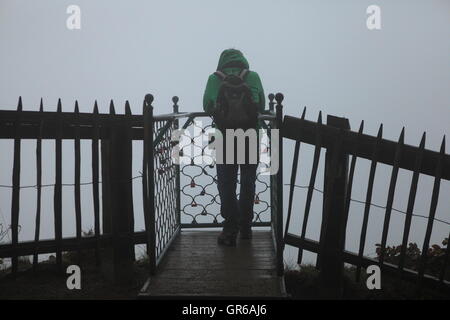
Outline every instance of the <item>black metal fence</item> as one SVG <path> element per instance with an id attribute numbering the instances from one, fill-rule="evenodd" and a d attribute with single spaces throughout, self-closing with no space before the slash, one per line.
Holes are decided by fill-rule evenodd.
<path id="1" fill-rule="evenodd" d="M 223 220 L 220 214 L 220 200 L 216 186 L 217 178 L 215 164 L 212 157 L 206 153 L 205 149 L 208 148 L 206 142 L 205 135 L 212 126 L 212 122 L 209 116 L 205 113 L 198 113 L 193 116 L 187 116 L 187 122 L 181 128 L 192 129 L 187 132 L 181 133 L 180 140 L 180 151 L 183 156 L 188 155 L 187 149 L 191 149 L 188 161 L 185 160 L 180 166 L 180 179 L 181 183 L 180 190 L 180 199 L 181 205 L 180 210 L 182 223 L 182 227 L 187 228 L 197 228 L 216 227 L 220 225 Z M 269 177 L 258 171 L 256 183 L 256 187 L 254 203 L 254 226 L 270 226 L 271 217 L 270 214 L 270 184 Z M 263 140 L 261 144 L 262 150 L 266 154 L 270 152 L 269 147 Z M 260 163 L 261 166 L 267 167 L 268 163 Z M 265 134 L 270 127 L 267 123 Z"/>

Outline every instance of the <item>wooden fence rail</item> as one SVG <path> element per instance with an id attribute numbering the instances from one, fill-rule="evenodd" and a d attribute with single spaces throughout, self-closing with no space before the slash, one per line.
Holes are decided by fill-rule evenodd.
<path id="1" fill-rule="evenodd" d="M 144 120 L 143 115 L 132 115 L 129 103 L 125 102 L 125 114 L 116 114 L 114 103 L 111 101 L 109 114 L 100 114 L 96 102 L 92 113 L 80 113 L 77 101 L 72 112 L 62 112 L 62 103 L 59 99 L 56 112 L 45 112 L 42 100 L 38 111 L 23 111 L 21 97 L 16 111 L 0 111 L 0 139 L 14 139 L 14 145 L 12 178 L 11 227 L 12 243 L 0 245 L 0 258 L 11 257 L 11 269 L 13 274 L 17 274 L 19 263 L 18 256 L 33 255 L 33 269 L 37 267 L 39 254 L 55 252 L 57 269 L 62 271 L 62 251 L 77 251 L 80 263 L 81 251 L 87 249 L 94 249 L 96 265 L 107 260 L 111 262 L 101 264 L 112 269 L 105 272 L 116 280 L 127 280 L 125 276 L 133 273 L 125 271 L 134 259 L 134 244 L 144 244 L 151 245 L 148 226 L 144 232 L 134 232 L 134 220 L 131 182 L 137 177 L 132 177 L 131 166 L 132 140 L 146 140 L 151 149 L 152 136 L 144 138 L 145 122 L 151 127 L 154 121 L 151 114 L 146 110 L 151 110 L 152 98 L 149 94 L 144 102 L 144 115 L 151 115 Z M 62 183 L 62 141 L 67 139 L 74 140 L 74 183 L 70 184 L 74 189 L 75 219 L 75 238 L 63 237 L 62 222 L 63 218 L 62 187 L 67 185 Z M 81 186 L 81 139 L 91 140 L 92 183 L 92 197 L 94 216 L 94 233 L 92 237 L 82 237 Z M 19 242 L 20 188 L 36 187 L 37 194 L 34 237 L 34 241 Z M 21 140 L 32 139 L 36 141 L 36 186 L 20 186 Z M 41 229 L 42 187 L 53 186 L 54 239 L 40 240 Z M 44 139 L 55 141 L 54 153 L 55 157 L 55 181 L 50 185 L 42 186 L 42 143 Z M 146 150 L 144 161 L 144 168 L 152 166 L 146 174 L 153 173 L 152 155 L 144 143 Z M 148 209 L 152 197 L 144 196 L 145 220 L 150 221 L 154 211 Z M 152 178 L 139 176 L 148 185 L 153 185 Z M 102 187 L 102 199 L 100 199 L 100 183 Z M 100 215 L 100 203 L 102 203 L 102 215 Z M 100 225 L 103 225 L 103 233 L 100 232 Z M 124 261 L 129 262 L 125 267 Z"/>
<path id="2" fill-rule="evenodd" d="M 126 280 L 131 273 L 130 268 L 134 255 L 134 244 L 146 244 L 150 262 L 150 271 L 154 273 L 163 256 L 183 225 L 180 218 L 180 168 L 168 162 L 173 146 L 170 140 L 171 132 L 179 127 L 179 118 L 188 118 L 182 128 L 189 126 L 197 116 L 204 116 L 204 113 L 179 113 L 178 98 L 174 97 L 173 113 L 159 116 L 153 116 L 153 96 L 147 95 L 144 100 L 142 115 L 133 115 L 127 101 L 124 114 L 117 114 L 112 100 L 108 114 L 100 114 L 96 102 L 92 113 L 81 113 L 77 102 L 73 112 L 62 112 L 62 102 L 58 101 L 56 112 L 44 112 L 42 100 L 38 111 L 23 111 L 21 98 L 15 111 L 0 111 L 0 139 L 10 139 L 14 141 L 12 180 L 11 218 L 12 243 L 0 245 L 0 258 L 11 257 L 13 273 L 17 273 L 19 264 L 18 256 L 33 255 L 33 268 L 37 267 L 39 254 L 55 253 L 57 266 L 61 271 L 63 251 L 77 251 L 80 259 L 82 249 L 95 249 L 96 264 L 111 267 L 106 272 L 117 280 Z M 269 95 L 269 113 L 261 115 L 260 119 L 269 120 L 271 128 L 281 128 L 278 153 L 282 154 L 282 138 L 296 140 L 293 158 L 286 223 L 283 242 L 283 225 L 282 156 L 278 174 L 270 177 L 271 222 L 260 224 L 271 226 L 277 254 L 277 266 L 280 274 L 283 269 L 283 250 L 285 243 L 299 248 L 298 263 L 302 261 L 304 249 L 318 254 L 318 265 L 331 293 L 336 294 L 342 289 L 341 276 L 344 262 L 357 266 L 356 279 L 360 278 L 361 269 L 376 263 L 384 271 L 397 273 L 404 277 L 418 280 L 418 288 L 427 283 L 439 283 L 448 288 L 449 284 L 446 274 L 449 263 L 449 251 L 447 246 L 443 268 L 438 277 L 427 274 L 427 255 L 440 193 L 441 180 L 450 181 L 450 155 L 445 153 L 445 138 L 439 152 L 425 149 L 425 134 L 418 147 L 405 145 L 403 129 L 397 142 L 382 139 L 382 125 L 375 137 L 363 133 L 363 122 L 357 132 L 352 132 L 347 119 L 328 116 L 324 125 L 320 114 L 317 122 L 305 120 L 305 110 L 300 118 L 289 116 L 282 117 L 282 94 Z M 420 173 L 434 177 L 433 191 L 419 266 L 416 272 L 405 267 L 406 247 L 410 232 L 418 183 Z M 364 257 L 364 252 L 375 176 L 378 162 L 392 167 L 382 232 L 379 260 Z M 358 252 L 354 253 L 343 250 L 356 164 L 358 157 L 371 161 Z M 410 188 L 398 266 L 385 261 L 387 241 L 399 168 L 413 172 Z M 46 139 L 54 141 L 55 177 L 53 188 L 54 224 L 55 238 L 41 241 L 42 181 L 42 141 Z M 62 186 L 62 140 L 74 140 L 74 175 L 75 237 L 64 238 L 62 228 Z M 301 143 L 315 146 L 301 229 L 298 236 L 288 232 L 291 221 L 294 192 Z M 94 236 L 82 237 L 81 190 L 81 143 L 82 139 L 91 141 L 92 198 L 94 211 Z M 322 148 L 326 148 L 321 235 L 319 241 L 308 239 L 306 233 Z M 37 190 L 34 241 L 19 242 L 20 188 L 33 187 Z M 36 140 L 36 186 L 20 186 L 21 142 L 24 138 Z M 132 197 L 132 181 L 136 178 L 142 179 L 142 195 L 145 231 L 134 232 L 134 211 Z M 143 141 L 142 174 L 133 178 L 131 170 L 132 140 Z M 220 226 L 216 223 L 199 225 L 205 227 Z"/>
<path id="3" fill-rule="evenodd" d="M 190 223 L 182 222 L 180 217 L 186 204 L 181 205 L 180 165 L 173 162 L 172 153 L 174 145 L 170 134 L 179 127 L 179 119 L 186 118 L 183 130 L 193 124 L 196 117 L 210 117 L 205 112 L 181 113 L 178 108 L 178 97 L 173 97 L 173 113 L 154 116 L 152 106 L 153 96 L 149 94 L 144 98 L 142 115 L 132 115 L 129 103 L 125 103 L 123 114 L 116 113 L 114 102 L 110 102 L 108 114 L 101 114 L 95 101 L 92 113 L 81 112 L 77 101 L 72 112 L 62 112 L 62 100 L 58 100 L 56 111 L 45 111 L 42 99 L 38 111 L 23 111 L 21 98 L 18 103 L 17 110 L 0 110 L 0 139 L 14 140 L 12 185 L 0 185 L 1 188 L 12 188 L 11 219 L 12 242 L 7 244 L 0 244 L 0 258 L 11 258 L 13 275 L 19 271 L 19 256 L 33 255 L 33 269 L 37 270 L 39 254 L 55 253 L 57 270 L 63 271 L 63 252 L 74 251 L 79 264 L 84 250 L 91 249 L 95 251 L 95 263 L 102 268 L 107 276 L 117 282 L 130 280 L 132 264 L 135 256 L 134 245 L 145 243 L 150 264 L 149 272 L 154 274 L 175 237 L 179 234 L 182 227 L 191 228 L 218 227 L 222 225 L 215 217 L 211 223 L 194 221 Z M 278 174 L 272 185 L 265 184 L 267 191 L 275 202 L 263 210 L 273 210 L 269 221 L 262 221 L 257 211 L 254 226 L 272 226 L 277 253 L 278 273 L 282 272 L 282 175 Z M 37 189 L 34 241 L 19 241 L 19 221 L 21 197 L 20 190 L 26 188 Z M 36 141 L 36 185 L 20 185 L 21 143 L 24 138 Z M 53 188 L 54 239 L 41 240 L 42 208 L 42 189 L 48 187 Z M 65 186 L 73 187 L 75 230 L 75 237 L 65 237 L 63 231 L 63 190 Z M 83 236 L 82 227 L 82 196 L 81 189 L 82 185 L 91 185 L 94 223 L 93 235 Z M 45 139 L 54 142 L 55 176 L 51 184 L 42 185 L 42 143 Z M 133 180 L 139 178 L 142 182 L 142 202 L 145 231 L 134 232 Z M 74 160 L 73 183 L 63 183 L 63 140 L 74 141 Z M 91 144 L 91 182 L 81 182 L 82 165 L 81 140 L 88 140 Z M 274 95 L 270 95 L 272 111 L 260 115 L 260 120 L 269 122 L 269 127 L 279 128 L 282 122 L 281 103 L 283 95 L 277 95 L 277 113 L 273 113 Z M 135 139 L 143 143 L 142 172 L 132 177 L 132 143 Z M 183 172 L 183 176 L 189 177 L 189 173 Z M 210 194 L 215 200 L 218 194 Z"/>
<path id="4" fill-rule="evenodd" d="M 425 133 L 418 148 L 404 143 L 404 128 L 397 142 L 390 141 L 382 138 L 382 124 L 376 137 L 363 134 L 363 121 L 357 133 L 351 131 L 347 119 L 328 116 L 326 124 L 322 124 L 321 113 L 317 122 L 305 120 L 305 112 L 301 118 L 284 116 L 282 131 L 283 138 L 296 140 L 290 183 L 290 191 L 287 222 L 284 243 L 299 248 L 298 263 L 301 263 L 303 250 L 311 251 L 318 254 L 318 263 L 324 284 L 329 287 L 331 295 L 338 295 L 342 287 L 342 271 L 344 262 L 357 266 L 356 278 L 359 282 L 361 269 L 373 264 L 379 265 L 381 270 L 398 274 L 403 277 L 417 280 L 419 291 L 424 283 L 441 283 L 448 291 L 450 282 L 444 276 L 448 270 L 449 251 L 447 247 L 440 276 L 426 274 L 426 266 L 433 227 L 439 197 L 441 180 L 450 181 L 450 155 L 445 153 L 445 136 L 439 152 L 425 150 Z M 404 267 L 408 239 L 410 232 L 418 181 L 420 173 L 434 177 L 434 183 L 426 230 L 418 270 L 414 271 Z M 375 174 L 378 162 L 392 166 L 392 168 L 381 238 L 380 250 L 377 260 L 368 258 L 363 255 L 366 240 Z M 371 163 L 360 237 L 359 249 L 357 254 L 344 250 L 344 244 L 352 190 L 355 167 L 358 158 L 369 159 Z M 399 168 L 413 172 L 403 232 L 402 243 L 398 266 L 385 262 L 387 240 Z M 315 146 L 313 161 L 303 217 L 303 223 L 299 235 L 288 232 L 292 213 L 292 202 L 294 191 L 300 146 L 301 142 Z M 321 148 L 326 148 L 325 171 L 322 223 L 319 243 L 305 237 L 312 197 L 314 190 Z M 353 157 L 349 163 L 349 155 Z"/>

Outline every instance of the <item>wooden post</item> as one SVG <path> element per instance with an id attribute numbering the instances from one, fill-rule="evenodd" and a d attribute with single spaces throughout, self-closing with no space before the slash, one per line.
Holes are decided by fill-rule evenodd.
<path id="1" fill-rule="evenodd" d="M 434 182 L 431 201 L 426 232 L 423 244 L 421 256 L 419 261 L 418 274 L 417 289 L 416 293 L 418 297 L 421 292 L 423 284 L 423 280 L 427 264 L 428 253 L 431 236 L 433 228 L 434 220 L 438 204 L 441 183 L 443 168 L 443 161 L 445 154 L 445 149 L 446 143 L 444 135 L 441 145 L 439 155 L 435 169 Z M 448 244 L 447 249 L 448 251 Z"/>
<path id="2" fill-rule="evenodd" d="M 373 189 L 376 170 L 379 156 L 380 152 L 380 145 L 382 140 L 383 130 L 383 124 L 381 124 L 379 128 L 375 142 L 373 146 L 371 157 L 371 165 L 369 174 L 369 178 L 367 188 L 365 205 L 363 219 L 361 229 L 359 248 L 358 253 L 359 263 L 356 270 L 355 277 L 357 282 L 360 282 L 361 268 L 365 245 L 370 212 Z"/>
<path id="3" fill-rule="evenodd" d="M 103 193 L 103 211 L 103 233 L 112 237 L 112 244 L 102 251 L 102 268 L 106 277 L 115 283 L 122 284 L 132 282 L 134 254 L 133 230 L 134 232 L 132 201 L 132 140 L 127 127 L 127 122 L 119 121 L 111 121 L 110 128 L 109 141 L 102 140 L 102 171 Z M 113 104 L 111 101 L 110 110 L 110 114 L 115 114 Z"/>
<path id="4" fill-rule="evenodd" d="M 79 134 L 80 129 L 79 122 L 79 108 L 77 100 L 75 103 L 75 108 L 74 112 L 75 116 L 75 135 L 74 144 L 75 166 L 74 179 L 75 183 L 74 190 L 75 210 L 76 224 L 76 235 L 78 248 L 77 253 L 77 261 L 80 266 L 81 262 L 81 252 L 82 224 L 81 201 L 81 185 L 80 187 L 81 179 L 80 175 L 81 173 L 81 146 Z"/>
<path id="5" fill-rule="evenodd" d="M 91 147 L 92 161 L 92 179 L 93 183 L 92 187 L 93 195 L 94 221 L 94 227 L 96 243 L 95 253 L 96 265 L 100 266 L 101 261 L 100 252 L 100 212 L 99 189 L 99 142 L 100 130 L 98 120 L 99 115 L 97 101 L 95 101 L 93 113 L 93 135 Z"/>
<path id="6" fill-rule="evenodd" d="M 289 194 L 288 207 L 287 217 L 285 227 L 284 238 L 288 232 L 288 228 L 289 228 L 292 210 L 293 201 L 296 179 L 298 163 L 300 149 L 301 141 L 297 140 L 295 144 L 293 160 L 292 165 Z M 306 107 L 304 107 L 301 118 L 303 120 L 305 119 Z M 282 246 L 283 244 L 283 248 L 284 248 L 285 244 L 283 240 Z"/>
<path id="7" fill-rule="evenodd" d="M 144 175 L 143 179 L 146 179 L 147 183 L 147 190 L 146 194 L 147 200 L 146 229 L 148 240 L 148 245 L 149 269 L 151 275 L 155 275 L 157 266 L 156 259 L 157 261 L 156 244 L 156 216 L 154 198 L 155 200 L 154 171 L 154 157 L 153 132 L 154 124 L 152 103 L 154 99 L 153 95 L 147 94 L 144 99 L 144 107 L 143 111 L 144 121 L 144 164 L 148 170 L 144 170 Z"/>
<path id="8" fill-rule="evenodd" d="M 11 220 L 11 226 L 12 238 L 11 242 L 13 250 L 13 254 L 11 258 L 12 266 L 12 272 L 15 276 L 18 271 L 19 263 L 18 256 L 16 250 L 19 240 L 18 241 L 19 227 L 19 217 L 20 195 L 20 176 L 21 154 L 20 122 L 20 116 L 22 112 L 22 100 L 20 96 L 17 109 L 17 115 L 14 124 L 14 151 L 13 170 L 12 181 L 13 189 L 12 187 Z"/>
<path id="9" fill-rule="evenodd" d="M 110 165 L 109 161 L 110 157 L 110 137 L 112 129 L 110 124 L 102 123 L 102 128 L 106 133 L 106 137 L 101 139 L 101 183 L 102 191 L 102 230 L 104 234 L 112 233 L 111 219 L 109 218 L 111 210 L 110 195 L 110 177 L 109 173 L 110 169 L 109 167 Z M 115 114 L 114 108 L 110 106 L 110 114 Z"/>
<path id="10" fill-rule="evenodd" d="M 44 122 L 42 117 L 43 113 L 43 99 L 41 98 L 39 111 L 41 118 L 39 124 L 39 129 L 38 136 L 36 140 L 36 182 L 37 192 L 36 201 L 37 199 L 36 206 L 35 229 L 35 249 L 33 257 L 33 270 L 36 271 L 38 264 L 38 247 L 40 234 L 41 214 L 41 204 L 42 182 L 42 135 Z"/>
<path id="11" fill-rule="evenodd" d="M 128 183 L 126 190 L 127 194 L 127 212 L 128 214 L 127 223 L 129 226 L 130 232 L 130 236 L 134 234 L 134 208 L 133 201 L 132 180 L 133 176 L 132 163 L 132 129 L 131 118 L 132 114 L 130 105 L 128 99 L 125 104 L 125 110 L 126 120 L 121 129 L 126 138 L 127 147 L 129 152 L 126 159 L 127 163 L 126 162 L 127 176 L 124 178 L 129 178 Z M 135 249 L 134 242 L 131 244 L 132 256 L 133 261 L 135 261 Z"/>
<path id="12" fill-rule="evenodd" d="M 282 103 L 284 98 L 283 94 L 277 93 L 275 96 L 275 100 L 277 101 L 276 110 L 276 115 L 277 129 L 280 130 L 278 139 L 279 163 L 279 167 L 278 171 L 276 175 L 277 191 L 277 198 L 276 227 L 275 233 L 276 239 L 276 248 L 277 272 L 278 276 L 282 276 L 284 272 L 283 251 L 284 251 L 283 242 L 283 137 L 281 132 L 283 117 L 283 112 L 282 114 L 283 107 Z"/>
<path id="13" fill-rule="evenodd" d="M 305 209 L 303 218 L 303 222 L 301 226 L 301 238 L 302 244 L 305 238 L 308 222 L 311 207 L 312 199 L 315 187 L 315 182 L 317 174 L 320 157 L 321 152 L 322 138 L 322 114 L 320 111 L 319 113 L 315 135 L 315 148 L 313 157 L 313 161 L 309 183 L 307 195 L 305 205 Z M 300 265 L 302 261 L 303 253 L 303 248 L 301 247 L 298 252 L 297 263 Z M 317 267 L 320 261 L 316 265 Z"/>
<path id="14" fill-rule="evenodd" d="M 62 265 L 62 197 L 62 142 L 63 126 L 61 114 L 62 112 L 62 108 L 61 99 L 59 99 L 57 106 L 57 125 L 55 141 L 55 176 L 54 199 L 54 226 L 55 230 L 56 250 L 56 263 L 58 271 L 63 272 Z"/>
<path id="15" fill-rule="evenodd" d="M 324 194 L 323 216 L 320 246 L 320 280 L 322 288 L 325 289 L 325 298 L 341 298 L 343 293 L 343 265 L 342 252 L 344 248 L 345 240 L 345 211 L 346 195 L 348 183 L 348 155 L 342 153 L 342 140 L 343 132 L 335 138 L 338 139 L 332 149 L 327 149 L 325 161 Z M 327 118 L 327 125 L 346 130 L 350 130 L 348 119 L 335 117 L 329 115 Z"/>

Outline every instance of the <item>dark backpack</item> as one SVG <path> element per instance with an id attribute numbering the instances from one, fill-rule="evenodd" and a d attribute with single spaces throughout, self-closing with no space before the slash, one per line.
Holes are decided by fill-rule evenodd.
<path id="1" fill-rule="evenodd" d="M 256 128 L 257 124 L 257 107 L 251 98 L 251 91 L 244 79 L 250 70 L 244 68 L 238 76 L 233 74 L 227 75 L 220 71 L 216 71 L 214 74 L 222 80 L 216 102 L 216 106 L 214 110 L 213 117 L 214 121 L 219 129 L 242 129 L 246 130 L 250 128 Z"/>

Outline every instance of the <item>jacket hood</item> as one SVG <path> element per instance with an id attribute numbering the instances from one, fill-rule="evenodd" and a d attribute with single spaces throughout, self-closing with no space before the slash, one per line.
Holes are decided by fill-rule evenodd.
<path id="1" fill-rule="evenodd" d="M 218 64 L 217 69 L 217 70 L 221 70 L 227 67 L 238 67 L 244 69 L 249 69 L 249 65 L 247 60 L 242 53 L 242 52 L 236 49 L 226 49 L 221 53 Z"/>

